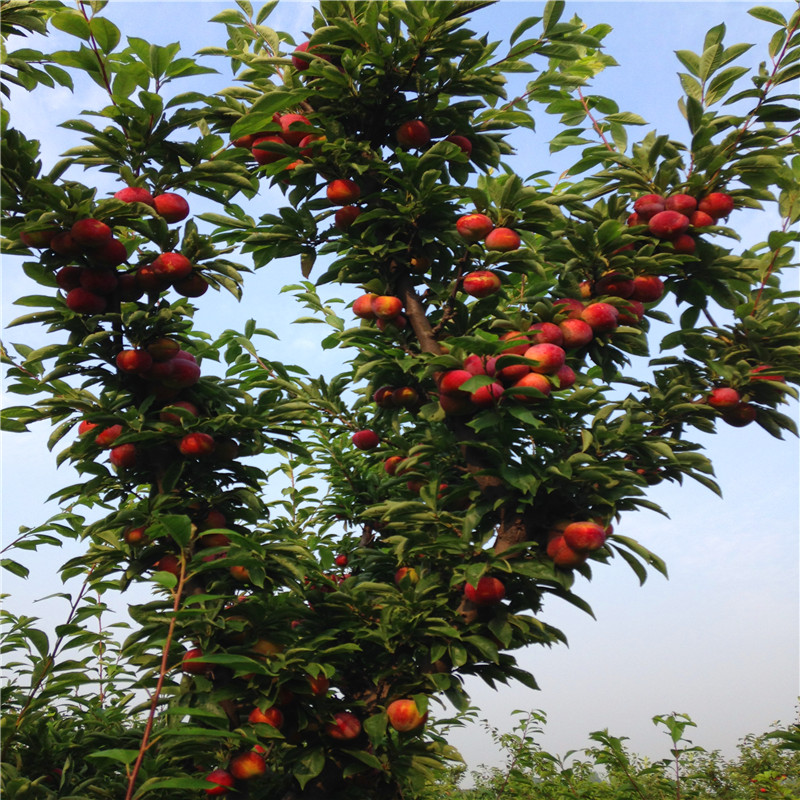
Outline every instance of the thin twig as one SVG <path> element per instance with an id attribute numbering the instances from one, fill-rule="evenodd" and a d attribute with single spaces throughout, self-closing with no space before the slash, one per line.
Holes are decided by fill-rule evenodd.
<path id="1" fill-rule="evenodd" d="M 79 0 L 78 5 L 80 11 L 86 21 L 89 28 L 90 44 L 98 64 L 102 80 L 112 104 L 116 107 L 119 107 L 113 95 L 109 75 L 104 61 L 99 52 L 99 46 L 91 29 L 91 20 L 86 12 L 85 3 Z M 129 135 L 127 130 L 122 124 L 120 127 L 126 135 Z"/>
<path id="2" fill-rule="evenodd" d="M 761 281 L 757 295 L 750 316 L 754 316 L 767 282 L 773 271 L 781 248 L 777 248 L 773 250 L 771 259 L 767 269 Z M 791 209 L 785 218 L 781 230 L 785 233 L 790 223 L 791 214 Z"/>
<path id="3" fill-rule="evenodd" d="M 765 102 L 776 75 L 786 54 L 787 49 L 796 31 L 798 26 L 796 25 L 787 30 L 786 40 L 781 51 L 773 60 L 773 68 L 768 79 L 764 84 L 758 101 L 753 109 L 749 112 L 735 138 L 733 142 L 727 147 L 725 155 L 734 152 L 738 146 L 742 138 L 756 118 L 757 113 Z M 713 184 L 723 168 L 719 167 L 709 181 Z"/>
<path id="4" fill-rule="evenodd" d="M 577 92 L 578 97 L 584 109 L 586 115 L 592 123 L 593 128 L 599 136 L 604 146 L 611 152 L 616 152 L 613 146 L 608 141 L 605 136 L 604 132 L 597 121 L 594 117 L 582 92 L 580 87 L 578 87 Z"/>
<path id="5" fill-rule="evenodd" d="M 170 650 L 186 578 L 186 556 L 182 554 L 179 578 L 174 591 L 174 599 L 172 615 L 170 619 L 166 639 L 163 646 L 161 663 L 157 683 L 151 700 L 149 713 L 136 761 L 131 772 L 125 800 L 131 800 L 142 761 L 149 746 L 149 740 L 168 667 Z"/>

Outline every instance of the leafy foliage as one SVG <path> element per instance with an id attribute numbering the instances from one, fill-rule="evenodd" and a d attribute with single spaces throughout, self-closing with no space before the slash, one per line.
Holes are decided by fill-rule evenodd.
<path id="1" fill-rule="evenodd" d="M 519 720 L 511 732 L 503 733 L 490 727 L 488 733 L 506 755 L 506 766 L 472 772 L 472 789 L 459 788 L 464 770 L 454 769 L 430 786 L 423 798 L 456 798 L 466 800 L 530 798 L 586 797 L 595 800 L 638 796 L 658 800 L 670 798 L 789 798 L 797 794 L 797 756 L 784 751 L 772 741 L 789 731 L 777 729 L 761 735 L 749 735 L 740 740 L 736 757 L 727 759 L 718 751 L 707 751 L 686 738 L 687 729 L 697 727 L 687 714 L 655 716 L 653 720 L 671 739 L 670 756 L 654 761 L 632 753 L 624 736 L 613 736 L 607 730 L 590 732 L 592 745 L 581 750 L 571 750 L 562 757 L 548 752 L 535 740 L 545 732 L 546 715 L 535 712 L 515 712 Z"/>
<path id="2" fill-rule="evenodd" d="M 491 685 L 536 679 L 517 665 L 513 651 L 565 635 L 542 617 L 545 598 L 555 596 L 591 611 L 574 582 L 622 559 L 642 581 L 667 565 L 642 544 L 614 533 L 612 524 L 624 511 L 656 506 L 646 496 L 647 486 L 690 477 L 717 491 L 710 462 L 689 437 L 754 420 L 770 433 L 795 432 L 791 419 L 777 411 L 800 380 L 798 305 L 780 277 L 794 265 L 798 159 L 796 96 L 776 93 L 794 76 L 798 22 L 756 9 L 753 15 L 777 26 L 770 67 L 743 89 L 744 69 L 733 64 L 748 45 L 725 46 L 722 26 L 708 33 L 702 53 L 679 52 L 690 144 L 651 132 L 629 146 L 628 129 L 644 123 L 633 113 L 589 92 L 592 78 L 615 61 L 601 49 L 609 27 L 563 20 L 564 2 L 547 2 L 540 16 L 520 22 L 506 51 L 470 29 L 470 13 L 489 4 L 323 2 L 315 10 L 309 41 L 300 45 L 265 24 L 275 4 L 217 14 L 226 44 L 200 54 L 226 60 L 237 84 L 210 96 L 174 91 L 177 80 L 214 71 L 166 46 L 126 36 L 102 13 L 105 3 L 4 3 L 4 39 L 53 27 L 77 40 L 76 50 L 9 52 L 10 81 L 31 90 L 39 84 L 71 86 L 71 73 L 83 73 L 106 93 L 108 104 L 62 124 L 84 142 L 47 170 L 38 147 L 3 117 L 2 215 L 4 253 L 23 257 L 22 270 L 39 288 L 16 303 L 30 310 L 9 327 L 42 324 L 56 341 L 35 349 L 22 343 L 3 350 L 11 390 L 25 403 L 4 409 L 4 427 L 13 433 L 48 419 L 54 427 L 48 446 L 77 469 L 82 482 L 56 490 L 62 512 L 12 545 L 23 550 L 73 540 L 84 546 L 61 573 L 84 581 L 52 644 L 32 619 L 8 614 L 6 645 L 13 657 L 4 723 L 4 791 L 10 797 L 196 796 L 213 767 L 230 774 L 252 798 L 416 797 L 457 753 L 447 743 L 448 719 L 405 727 L 389 710 L 394 699 L 413 699 L 422 716 L 444 697 L 463 714 L 469 707 L 463 677 L 475 674 Z M 328 381 L 259 355 L 258 338 L 275 336 L 252 320 L 214 340 L 192 322 L 198 299 L 209 289 L 241 294 L 247 272 L 299 256 L 302 280 L 287 286 L 309 313 L 301 322 L 327 325 L 323 348 L 348 352 L 345 371 Z M 582 147 L 572 169 L 556 182 L 545 172 L 524 180 L 514 172 L 509 132 L 535 127 L 534 108 L 560 117 L 552 150 Z M 153 589 L 150 601 L 132 605 L 128 638 L 87 632 L 85 621 L 102 617 L 104 594 L 143 584 Z M 777 208 L 781 229 L 738 254 L 734 229 L 723 224 L 733 209 Z M 72 177 L 78 167 L 120 177 L 121 191 L 108 199 Z M 686 237 L 663 232 L 636 206 L 655 194 Z M 596 734 L 598 762 L 626 771 L 622 741 Z M 650 360 L 649 378 L 632 365 L 650 355 L 651 321 L 671 326 L 659 346 L 671 354 Z M 364 292 L 366 311 L 321 297 L 322 286 Z M 255 200 L 266 182 L 285 195 L 286 204 L 265 214 Z M 677 324 L 657 308 L 664 290 L 685 307 Z M 684 197 L 709 218 L 696 221 L 665 206 Z M 523 95 L 509 98 L 507 75 L 534 73 Z M 187 194 L 219 209 L 189 218 Z M 687 719 L 665 718 L 678 751 Z M 548 344 L 557 368 L 528 345 Z M 268 483 L 285 487 L 279 500 L 265 499 Z M 568 528 L 596 538 L 569 545 Z M 9 557 L 4 565 L 21 576 L 27 567 Z M 538 342 L 538 330 L 557 331 L 559 339 Z"/>

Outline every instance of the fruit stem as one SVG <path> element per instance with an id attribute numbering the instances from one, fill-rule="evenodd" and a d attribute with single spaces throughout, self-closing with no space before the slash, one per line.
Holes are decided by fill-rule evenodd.
<path id="1" fill-rule="evenodd" d="M 510 502 L 500 508 L 500 516 L 501 520 L 493 548 L 494 555 L 499 556 L 511 547 L 525 541 L 528 537 L 528 530 L 523 516 L 513 511 L 513 518 L 508 521 L 508 513 L 512 506 Z"/>
<path id="2" fill-rule="evenodd" d="M 374 540 L 374 530 L 371 524 L 365 523 L 363 527 L 363 532 L 359 544 L 360 547 L 366 547 L 370 545 Z"/>
<path id="3" fill-rule="evenodd" d="M 39 376 L 24 367 L 15 361 L 9 353 L 4 344 L 0 341 L 0 363 L 10 364 L 11 365 L 22 373 L 27 377 L 32 378 L 39 381 Z M 4 548 L 0 552 L 4 552 L 9 549 L 14 547 L 19 540 L 25 537 L 20 537 Z"/>
<path id="4" fill-rule="evenodd" d="M 81 2 L 77 3 L 83 16 L 89 27 L 90 41 L 91 48 L 97 60 L 103 83 L 108 94 L 112 104 L 116 107 L 118 106 L 113 94 L 108 74 L 105 63 L 101 57 L 96 39 L 91 29 L 91 20 L 86 11 L 86 3 Z M 124 134 L 128 137 L 128 132 L 124 125 L 119 124 Z"/>
<path id="5" fill-rule="evenodd" d="M 419 341 L 422 351 L 436 355 L 441 354 L 441 349 L 428 320 L 421 302 L 408 275 L 404 273 L 399 279 L 397 288 L 413 331 Z M 462 444 L 462 452 L 469 471 L 475 479 L 482 493 L 498 494 L 505 491 L 505 486 L 497 476 L 481 474 L 489 466 L 479 451 L 469 445 L 467 441 L 476 439 L 474 432 L 465 425 L 452 422 L 452 431 L 461 438 L 468 440 Z M 506 515 L 508 503 L 501 508 L 500 517 L 500 526 L 495 545 L 495 552 L 502 552 L 514 544 L 525 540 L 527 533 L 524 521 L 519 515 L 515 515 L 513 521 L 507 522 Z"/>
<path id="6" fill-rule="evenodd" d="M 161 663 L 157 683 L 151 700 L 149 712 L 138 755 L 130 774 L 125 800 L 131 800 L 142 761 L 149 746 L 149 739 L 154 722 L 157 708 L 168 668 L 169 654 L 173 637 L 184 586 L 186 582 L 186 565 L 185 554 L 182 554 L 178 582 L 174 589 L 174 601 L 166 638 L 163 646 Z"/>
<path id="7" fill-rule="evenodd" d="M 397 289 L 400 297 L 403 301 L 408 320 L 423 352 L 440 355 L 442 351 L 432 329 L 419 296 L 416 292 L 408 275 L 404 272 L 398 281 Z"/>
<path id="8" fill-rule="evenodd" d="M 246 23 L 247 28 L 258 38 L 262 41 L 268 52 L 272 57 L 277 57 L 279 54 L 275 52 L 264 35 L 261 32 L 256 24 L 252 21 L 252 15 L 249 14 Z M 279 69 L 275 69 L 282 77 L 283 71 Z"/>
<path id="9" fill-rule="evenodd" d="M 97 604 L 100 612 L 97 615 L 99 640 L 97 647 L 98 669 L 98 686 L 99 684 L 98 698 L 100 706 L 103 707 L 105 699 L 105 679 L 104 660 L 106 648 L 103 640 L 104 636 L 102 617 L 101 595 L 98 591 L 97 598 Z"/>
<path id="10" fill-rule="evenodd" d="M 735 138 L 727 148 L 724 154 L 727 160 L 729 154 L 735 152 L 742 138 L 756 118 L 758 112 L 766 101 L 767 96 L 773 85 L 774 79 L 780 68 L 789 46 L 798 27 L 798 23 L 787 29 L 785 42 L 780 52 L 772 60 L 773 69 L 760 91 L 760 96 L 755 106 L 747 115 Z M 713 186 L 722 169 L 720 166 L 709 181 L 709 186 Z M 703 92 L 705 96 L 705 86 Z"/>
<path id="11" fill-rule="evenodd" d="M 432 330 L 433 335 L 437 336 L 447 323 L 453 316 L 455 312 L 455 299 L 461 285 L 465 270 L 469 268 L 470 258 L 468 250 L 465 250 L 464 254 L 459 260 L 457 266 L 457 271 L 453 285 L 453 289 L 445 304 L 441 319 Z"/>
<path id="12" fill-rule="evenodd" d="M 754 316 L 757 309 L 766 284 L 774 270 L 779 253 L 781 248 L 775 248 L 772 252 L 772 256 L 766 271 L 761 281 L 750 316 Z M 785 233 L 790 223 L 791 216 L 791 207 L 783 221 L 782 230 Z"/>
<path id="13" fill-rule="evenodd" d="M 597 133 L 606 149 L 612 152 L 616 152 L 613 146 L 608 142 L 600 125 L 593 115 L 584 96 L 580 87 L 577 87 L 577 95 L 584 109 L 586 115 L 590 120 L 594 129 Z"/>

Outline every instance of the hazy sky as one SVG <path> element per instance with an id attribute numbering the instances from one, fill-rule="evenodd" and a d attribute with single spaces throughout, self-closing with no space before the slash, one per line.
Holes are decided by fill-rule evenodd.
<path id="1" fill-rule="evenodd" d="M 655 575 L 642 588 L 624 563 L 597 570 L 592 584 L 575 587 L 593 605 L 597 622 L 562 602 L 545 609 L 547 621 L 566 631 L 571 647 L 532 648 L 519 658 L 535 672 L 542 691 L 532 692 L 516 683 L 494 692 L 476 683 L 473 696 L 482 718 L 507 731 L 512 709 L 546 709 L 550 721 L 543 745 L 556 753 L 588 745 L 587 732 L 608 727 L 613 734 L 629 736 L 632 749 L 656 758 L 667 755 L 668 740 L 654 729 L 650 717 L 674 711 L 688 713 L 698 724 L 694 743 L 731 754 L 739 737 L 766 730 L 773 721 L 792 722 L 798 695 L 798 484 L 798 441 L 777 441 L 755 425 L 735 430 L 720 423 L 719 435 L 705 437 L 725 500 L 694 484 L 657 486 L 650 496 L 670 513 L 670 520 L 646 511 L 626 514 L 616 531 L 636 538 L 667 560 L 671 580 Z M 737 2 L 567 2 L 567 16 L 576 13 L 590 25 L 605 21 L 615 27 L 605 46 L 621 65 L 600 77 L 595 92 L 615 98 L 622 109 L 640 113 L 655 128 L 685 142 L 687 133 L 676 104 L 680 91 L 675 49 L 700 50 L 706 28 L 724 21 L 728 29 L 726 44 L 743 41 L 760 42 L 742 62 L 756 64 L 767 57 L 765 45 L 775 28 L 746 15 L 751 3 Z M 301 311 L 274 293 L 275 273 L 266 268 L 245 280 L 246 299 L 240 304 L 227 295 L 208 294 L 199 301 L 198 328 L 214 334 L 230 327 L 241 329 L 250 316 L 280 335 L 281 342 L 265 341 L 265 356 L 301 364 L 312 373 L 338 371 L 329 351 L 323 356 L 318 344 L 324 326 L 290 326 Z M 51 491 L 74 480 L 66 467 L 56 471 L 45 445 L 49 431 L 43 428 L 29 435 L 5 435 L 2 454 L 3 535 L 10 542 L 20 525 L 37 525 L 56 511 L 44 501 Z M 228 4 L 198 2 L 148 3 L 114 0 L 104 12 L 127 33 L 162 44 L 180 40 L 187 55 L 206 44 L 224 44 L 224 27 L 204 22 Z M 52 124 L 105 101 L 100 89 L 89 85 L 72 95 L 65 90 L 41 90 L 31 98 L 15 95 L 11 108 L 13 124 L 42 142 L 45 167 L 73 142 Z M 62 603 L 32 601 L 60 589 L 56 571 L 63 554 L 53 551 L 21 558 L 34 573 L 27 582 L 4 575 L 3 591 L 11 593 L 8 608 L 59 622 L 65 610 Z M 520 155 L 513 163 L 523 177 L 542 168 L 560 172 L 574 154 L 553 158 L 546 147 L 553 130 L 543 122 L 536 134 L 524 133 L 515 139 Z M 477 14 L 471 28 L 501 39 L 524 17 L 540 13 L 543 3 L 503 0 L 494 9 Z M 10 258 L 1 272 L 3 326 L 25 311 L 10 305 L 15 297 L 37 291 Z M 310 26 L 311 2 L 282 2 L 268 23 L 301 39 Z M 454 737 L 471 767 L 491 760 L 492 748 L 482 727 L 474 724 Z M 735 212 L 731 219 L 747 243 L 758 241 L 765 231 L 764 217 Z M 45 343 L 44 333 L 33 327 L 3 331 L 4 342 Z M 203 91 L 229 85 L 226 62 L 212 64 L 224 74 L 201 79 Z M 102 194 L 116 189 L 107 176 L 88 174 L 77 179 L 97 182 Z M 297 263 L 280 267 L 281 283 L 299 280 Z M 794 2 L 763 3 L 790 15 Z M 328 288 L 325 296 L 351 297 L 353 293 Z M 4 404 L 19 404 L 20 397 L 4 394 Z M 65 46 L 54 36 L 48 47 Z"/>

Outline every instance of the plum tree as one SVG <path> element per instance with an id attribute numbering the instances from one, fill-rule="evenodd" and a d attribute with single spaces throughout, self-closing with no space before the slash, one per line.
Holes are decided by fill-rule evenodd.
<path id="1" fill-rule="evenodd" d="M 82 119 L 68 122 L 86 141 L 45 173 L 38 147 L 4 117 L 3 234 L 6 253 L 23 256 L 25 272 L 46 291 L 20 301 L 35 310 L 12 324 L 41 324 L 62 341 L 43 348 L 17 346 L 6 362 L 13 391 L 39 399 L 4 410 L 9 431 L 48 419 L 57 426 L 49 442 L 87 479 L 58 491 L 65 512 L 23 540 L 28 549 L 72 537 L 86 545 L 62 570 L 85 583 L 63 635 L 91 616 L 83 594 L 151 586 L 156 599 L 131 606 L 134 629 L 123 643 L 82 629 L 76 643 L 119 654 L 98 707 L 110 691 L 115 735 L 126 745 L 100 761 L 70 750 L 71 771 L 62 777 L 74 797 L 96 778 L 119 796 L 219 794 L 230 785 L 254 798 L 410 798 L 453 755 L 434 720 L 397 723 L 397 701 L 421 716 L 444 697 L 462 712 L 468 707 L 464 676 L 536 686 L 513 654 L 524 647 L 564 640 L 541 616 L 551 596 L 587 607 L 574 590 L 576 579 L 624 562 L 642 579 L 664 563 L 640 543 L 611 531 L 610 522 L 644 505 L 649 484 L 692 478 L 713 489 L 711 466 L 691 434 L 755 422 L 777 437 L 794 425 L 779 409 L 800 379 L 798 304 L 781 286 L 781 273 L 792 266 L 798 191 L 787 160 L 800 115 L 782 93 L 794 75 L 799 19 L 753 11 L 783 36 L 768 79 L 728 66 L 744 49 L 724 44 L 722 26 L 709 30 L 702 54 L 681 53 L 691 145 L 651 133 L 628 149 L 627 132 L 640 118 L 589 92 L 591 77 L 613 61 L 601 51 L 606 27 L 562 20 L 563 2 L 548 2 L 541 17 L 521 21 L 504 56 L 468 26 L 485 3 L 389 3 L 320 3 L 305 46 L 265 25 L 274 3 L 254 14 L 247 3 L 217 15 L 228 41 L 205 52 L 231 63 L 238 86 L 212 94 L 166 94 L 166 84 L 210 69 L 132 35 L 120 50 L 121 33 L 95 2 L 74 10 L 50 1 L 15 6 L 2 35 L 54 27 L 78 38 L 79 49 L 9 59 L 12 78 L 28 90 L 84 72 L 108 94 L 102 130 Z M 227 259 L 235 251 L 257 270 L 284 258 L 299 259 L 300 275 L 288 289 L 330 330 L 322 346 L 351 352 L 343 373 L 325 380 L 259 355 L 254 338 L 271 334 L 253 321 L 212 341 L 193 326 L 196 292 L 178 287 L 191 276 L 240 296 L 246 267 Z M 71 694 L 84 677 L 74 666 L 62 677 L 54 649 L 20 617 L 11 644 L 34 647 L 31 687 L 13 680 L 7 701 L 9 786 L 34 781 L 68 749 L 46 724 L 54 702 L 103 740 L 104 720 Z M 568 116 L 553 148 L 587 144 L 559 186 L 515 175 L 509 130 L 532 126 L 536 106 Z M 737 253 L 724 219 L 764 203 L 776 205 L 782 224 L 763 244 Z M 64 174 L 68 167 L 96 168 L 121 180 L 109 198 Z M 249 203 L 268 182 L 286 201 L 276 214 Z M 678 353 L 654 359 L 644 378 L 630 364 L 656 345 Z M 126 257 L 100 267 L 92 253 L 118 239 Z M 349 310 L 319 295 L 328 283 L 352 292 Z M 517 71 L 536 76 L 510 101 L 503 82 Z M 737 393 L 737 404 L 722 407 L 708 399 L 721 385 Z M 270 500 L 266 488 L 281 473 L 289 478 L 280 500 Z M 686 307 L 675 324 L 659 306 L 667 297 Z M 193 219 L 186 193 L 216 208 Z M 716 103 L 736 97 L 745 110 L 720 115 Z M 662 342 L 651 342 L 651 320 L 671 326 Z M 730 322 L 715 322 L 716 306 L 730 311 Z"/>

